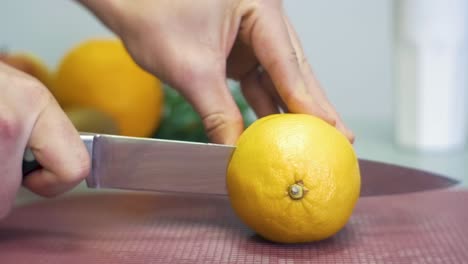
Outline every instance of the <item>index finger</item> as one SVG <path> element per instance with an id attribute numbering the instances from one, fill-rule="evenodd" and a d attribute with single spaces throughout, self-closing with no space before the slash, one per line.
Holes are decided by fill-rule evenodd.
<path id="1" fill-rule="evenodd" d="M 48 197 L 57 195 L 70 189 L 86 177 L 89 171 L 90 163 L 90 159 L 85 147 L 72 123 L 61 109 L 56 101 L 52 99 L 50 103 L 42 110 L 32 130 L 28 145 L 31 149 L 37 161 L 41 164 L 42 168 L 29 174 L 24 181 L 24 185 L 36 193 Z"/>
<path id="2" fill-rule="evenodd" d="M 312 114 L 319 117 L 333 125 L 335 124 L 335 120 L 318 102 L 317 98 L 314 98 L 310 91 L 307 87 L 300 68 L 292 41 L 291 41 L 287 27 L 283 20 L 283 10 L 281 5 L 281 1 L 263 1 L 249 11 L 242 22 L 241 27 L 243 29 L 240 33 L 244 41 L 251 45 L 259 61 L 263 67 L 269 74 L 278 93 L 291 112 Z"/>

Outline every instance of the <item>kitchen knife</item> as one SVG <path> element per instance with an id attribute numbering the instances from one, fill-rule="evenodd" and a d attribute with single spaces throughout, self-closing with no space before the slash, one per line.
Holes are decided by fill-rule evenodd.
<path id="1" fill-rule="evenodd" d="M 91 171 L 86 180 L 88 188 L 101 188 L 166 192 L 173 192 L 220 195 L 226 195 L 225 177 L 228 164 L 235 147 L 226 145 L 132 137 L 94 134 L 84 134 L 80 135 L 90 154 L 92 162 Z M 405 193 L 449 187 L 455 185 L 459 181 L 433 173 L 374 161 L 359 159 L 362 180 L 361 196 L 368 196 Z M 23 176 L 41 167 L 28 149 L 24 154 L 23 167 Z"/>

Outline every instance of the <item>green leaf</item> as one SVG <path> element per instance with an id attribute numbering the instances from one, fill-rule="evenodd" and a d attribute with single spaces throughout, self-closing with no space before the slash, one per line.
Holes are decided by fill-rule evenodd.
<path id="1" fill-rule="evenodd" d="M 176 140 L 202 142 L 210 142 L 206 134 L 200 117 L 182 95 L 168 85 L 164 85 L 164 91 L 165 97 L 163 118 L 158 130 L 154 133 L 153 137 L 155 138 Z M 249 126 L 256 118 L 252 110 L 243 96 L 239 86 L 237 83 L 231 83 L 229 86 L 235 100 L 241 112 L 244 119 L 244 123 L 245 127 Z"/>

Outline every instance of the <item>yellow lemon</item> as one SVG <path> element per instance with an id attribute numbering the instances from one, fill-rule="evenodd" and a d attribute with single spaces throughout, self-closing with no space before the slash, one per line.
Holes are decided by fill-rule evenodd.
<path id="1" fill-rule="evenodd" d="M 121 135 L 143 137 L 150 136 L 159 125 L 163 108 L 163 92 L 161 82 L 155 77 L 138 66 L 129 55 L 119 39 L 90 39 L 78 45 L 65 55 L 60 64 L 56 74 L 52 92 L 63 108 L 92 108 L 108 115 L 115 119 Z"/>
<path id="2" fill-rule="evenodd" d="M 360 172 L 357 158 L 351 144 L 338 130 L 318 118 L 303 114 L 276 114 L 259 119 L 246 129 L 237 142 L 237 147 L 232 156 L 227 170 L 227 187 L 231 204 L 237 215 L 251 228 L 264 238 L 275 242 L 290 243 L 309 242 L 321 240 L 332 236 L 345 226 L 352 213 L 360 193 Z"/>
<path id="3" fill-rule="evenodd" d="M 119 132 L 116 124 L 114 119 L 108 115 L 94 109 L 88 108 L 68 108 L 64 110 L 70 120 L 77 130 L 81 132 L 99 133 L 104 134 L 118 134 Z"/>

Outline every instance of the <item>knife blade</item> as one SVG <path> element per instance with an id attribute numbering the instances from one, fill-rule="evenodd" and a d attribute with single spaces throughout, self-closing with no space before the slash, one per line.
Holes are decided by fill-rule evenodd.
<path id="1" fill-rule="evenodd" d="M 218 195 L 227 195 L 225 179 L 227 167 L 235 146 L 216 144 L 157 139 L 95 134 L 82 134 L 81 137 L 87 148 L 92 160 L 90 175 L 86 179 L 87 187 L 92 188 L 171 192 Z M 431 172 L 369 160 L 359 159 L 361 175 L 361 196 L 372 196 L 415 192 L 449 187 L 458 184 L 457 180 Z M 31 153 L 26 151 L 23 162 L 23 174 L 25 175 L 39 166 Z"/>

